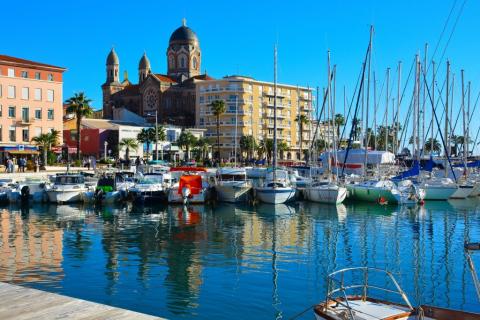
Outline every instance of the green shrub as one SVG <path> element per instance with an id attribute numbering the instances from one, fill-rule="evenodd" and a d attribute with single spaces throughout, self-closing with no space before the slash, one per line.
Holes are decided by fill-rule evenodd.
<path id="1" fill-rule="evenodd" d="M 79 160 L 75 160 L 73 165 L 75 166 L 73 167 L 82 167 L 82 162 Z"/>
<path id="2" fill-rule="evenodd" d="M 56 163 L 57 159 L 57 158 L 56 154 L 50 151 L 48 151 L 47 158 L 47 164 L 50 165 L 54 165 Z"/>

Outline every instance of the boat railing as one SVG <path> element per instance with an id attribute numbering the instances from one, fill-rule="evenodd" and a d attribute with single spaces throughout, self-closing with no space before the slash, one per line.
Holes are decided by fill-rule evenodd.
<path id="1" fill-rule="evenodd" d="M 350 306 L 348 292 L 355 290 L 361 289 L 362 293 L 361 298 L 363 302 L 367 300 L 369 290 L 373 289 L 385 292 L 399 295 L 403 300 L 410 310 L 414 310 L 408 298 L 395 279 L 392 273 L 382 269 L 366 267 L 353 267 L 351 268 L 347 268 L 336 271 L 328 275 L 327 280 L 327 294 L 325 304 L 325 308 L 328 309 L 330 301 L 334 301 L 348 310 L 350 320 L 351 319 L 355 319 L 353 307 Z M 382 273 L 388 277 L 395 287 L 395 290 L 377 286 L 369 283 L 369 273 L 374 273 L 372 272 Z M 359 284 L 353 283 L 355 284 L 345 285 L 345 273 L 363 272 L 363 283 Z M 343 302 L 336 298 L 343 297 Z"/>

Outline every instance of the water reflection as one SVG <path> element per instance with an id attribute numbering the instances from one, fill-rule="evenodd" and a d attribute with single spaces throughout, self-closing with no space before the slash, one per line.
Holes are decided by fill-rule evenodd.
<path id="1" fill-rule="evenodd" d="M 334 270 L 350 266 L 367 266 L 384 268 L 394 272 L 414 303 L 426 303 L 469 310 L 480 311 L 462 249 L 464 239 L 480 239 L 480 222 L 477 201 L 451 201 L 447 202 L 428 202 L 422 207 L 404 207 L 349 203 L 336 206 L 303 202 L 284 205 L 259 204 L 255 206 L 220 204 L 213 206 L 159 206 L 149 207 L 125 206 L 96 208 L 77 206 L 34 206 L 30 208 L 10 207 L 1 210 L 0 280 L 18 282 L 83 298 L 171 318 L 225 318 L 240 314 L 248 308 L 250 318 L 287 318 L 307 306 L 321 300 L 325 292 L 325 275 Z"/>

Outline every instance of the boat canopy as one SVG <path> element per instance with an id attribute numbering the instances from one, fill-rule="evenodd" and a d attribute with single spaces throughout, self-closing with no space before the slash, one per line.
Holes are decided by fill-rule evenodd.
<path id="1" fill-rule="evenodd" d="M 178 190 L 178 194 L 180 195 L 182 194 L 182 190 L 185 186 L 186 187 L 190 189 L 192 195 L 195 195 L 200 193 L 202 189 L 202 177 L 198 175 L 185 175 L 180 177 L 180 180 Z"/>
<path id="2" fill-rule="evenodd" d="M 363 164 L 365 160 L 365 149 L 350 149 L 348 156 L 345 162 L 345 158 L 347 151 L 345 150 L 337 150 L 337 159 L 339 163 L 356 164 Z M 367 165 L 391 164 L 395 162 L 395 156 L 392 152 L 373 150 L 375 151 L 367 151 Z M 321 160 L 326 166 L 328 159 L 334 156 L 333 152 L 324 152 L 320 157 Z"/>
<path id="3" fill-rule="evenodd" d="M 219 169 L 219 174 L 224 175 L 246 175 L 246 169 L 244 168 L 238 168 L 224 167 Z"/>

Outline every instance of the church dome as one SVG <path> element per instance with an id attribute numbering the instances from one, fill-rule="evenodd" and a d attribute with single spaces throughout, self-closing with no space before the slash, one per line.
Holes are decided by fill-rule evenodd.
<path id="1" fill-rule="evenodd" d="M 198 41 L 197 35 L 196 34 L 193 30 L 186 26 L 186 23 L 184 18 L 183 23 L 183 25 L 174 31 L 171 36 L 169 42 L 184 41 L 188 42 L 191 41 Z"/>
<path id="2" fill-rule="evenodd" d="M 140 61 L 139 60 L 139 65 L 138 69 L 151 69 L 150 61 L 149 60 L 146 54 L 147 53 L 144 53 Z"/>
<path id="3" fill-rule="evenodd" d="M 119 64 L 119 59 L 114 49 L 113 47 L 107 57 L 106 64 L 109 65 Z"/>

